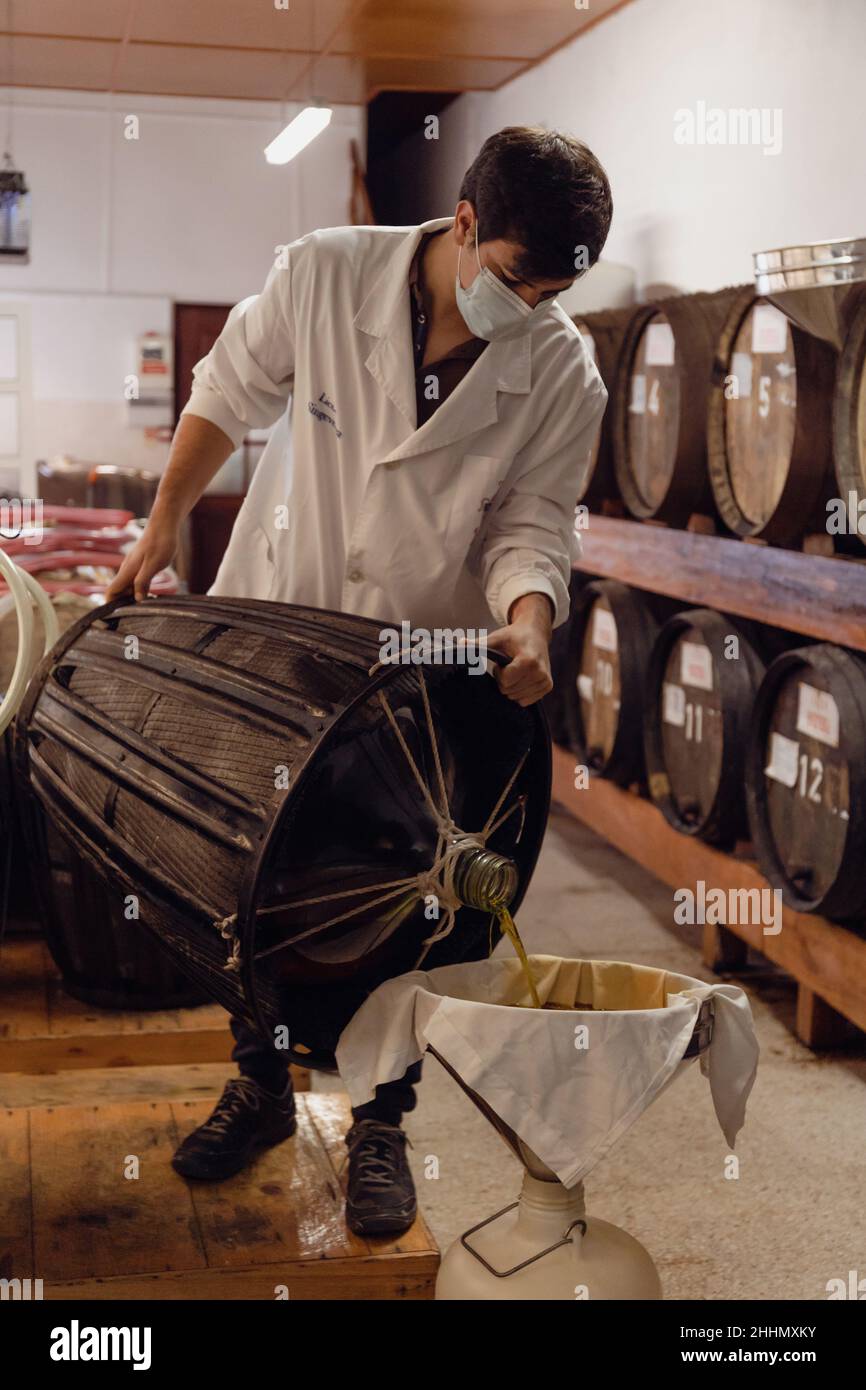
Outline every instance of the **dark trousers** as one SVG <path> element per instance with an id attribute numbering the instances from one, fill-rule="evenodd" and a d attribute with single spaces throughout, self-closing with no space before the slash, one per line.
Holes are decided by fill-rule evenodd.
<path id="1" fill-rule="evenodd" d="M 241 1074 L 255 1081 L 271 1094 L 282 1094 L 289 1078 L 289 1063 L 282 1054 L 240 1019 L 232 1017 L 231 1030 L 236 1042 L 231 1056 L 237 1064 Z M 377 1086 L 375 1100 L 352 1110 L 353 1120 L 373 1119 L 398 1126 L 403 1114 L 412 1110 L 416 1104 L 414 1085 L 420 1080 L 422 1065 L 420 1061 L 411 1066 L 400 1080 Z"/>

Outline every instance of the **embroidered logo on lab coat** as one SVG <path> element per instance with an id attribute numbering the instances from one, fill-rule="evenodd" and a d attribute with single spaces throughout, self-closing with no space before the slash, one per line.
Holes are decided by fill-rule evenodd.
<path id="1" fill-rule="evenodd" d="M 315 418 L 333 427 L 338 438 L 342 437 L 342 431 L 338 428 L 335 417 L 336 413 L 335 405 L 327 396 L 324 391 L 316 402 L 308 401 L 308 409 Z"/>

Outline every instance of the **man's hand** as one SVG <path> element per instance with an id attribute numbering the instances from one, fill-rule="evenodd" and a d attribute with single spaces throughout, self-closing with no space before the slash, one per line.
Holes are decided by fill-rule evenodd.
<path id="1" fill-rule="evenodd" d="M 183 414 L 174 435 L 169 458 L 145 532 L 127 556 L 106 592 L 106 601 L 133 592 L 136 600 L 145 599 L 153 576 L 171 563 L 179 545 L 181 526 L 209 483 L 232 452 L 232 441 L 219 427 L 195 415 Z"/>
<path id="2" fill-rule="evenodd" d="M 518 598 L 510 608 L 508 625 L 488 634 L 487 645 L 513 658 L 506 667 L 495 667 L 495 677 L 503 694 L 523 707 L 530 706 L 549 692 L 553 687 L 549 657 L 549 646 L 552 629 L 552 610 L 550 600 L 543 594 L 533 593 Z"/>
<path id="3" fill-rule="evenodd" d="M 105 602 L 131 592 L 137 601 L 146 598 L 151 580 L 160 571 L 170 564 L 178 548 L 179 540 L 179 528 L 176 524 L 163 522 L 155 515 L 150 519 L 142 536 L 125 558 L 115 577 L 105 592 Z"/>

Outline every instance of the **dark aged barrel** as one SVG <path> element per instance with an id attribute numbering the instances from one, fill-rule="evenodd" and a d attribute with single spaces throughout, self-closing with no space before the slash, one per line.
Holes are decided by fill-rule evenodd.
<path id="1" fill-rule="evenodd" d="M 759 297 L 750 304 L 736 303 L 721 331 L 707 414 L 707 445 L 709 473 L 716 505 L 725 524 L 739 536 L 760 536 L 771 542 L 785 543 L 809 530 L 826 530 L 826 501 L 832 490 L 831 412 L 836 359 L 833 347 L 792 324 L 778 308 Z"/>
<path id="2" fill-rule="evenodd" d="M 866 545 L 866 290 L 861 289 L 854 306 L 840 357 L 833 409 L 833 439 L 835 470 L 840 498 L 848 506 L 851 493 L 851 529 L 856 528 L 860 541 Z"/>
<path id="3" fill-rule="evenodd" d="M 866 909 L 866 662 L 863 657 L 833 646 L 817 644 L 783 653 L 768 669 L 757 697 L 746 768 L 746 792 L 753 841 L 761 870 L 790 906 L 802 911 L 817 911 L 840 919 L 860 918 Z"/>
<path id="4" fill-rule="evenodd" d="M 74 997 L 100 1008 L 149 1011 L 184 1007 L 203 1003 L 206 996 L 179 967 L 157 938 L 137 927 L 128 915 L 136 908 L 102 879 L 49 822 L 43 825 L 42 849 L 33 868 L 39 876 L 39 893 L 45 914 L 44 927 L 50 951 L 62 975 L 64 989 Z"/>
<path id="5" fill-rule="evenodd" d="M 593 510 L 599 508 L 603 502 L 618 497 L 613 458 L 613 421 L 615 412 L 614 401 L 623 342 L 627 328 L 636 311 L 634 305 L 624 308 L 599 311 L 576 317 L 574 321 L 588 347 L 608 392 L 609 398 L 593 451 L 590 466 L 583 480 L 576 500 Z"/>
<path id="6" fill-rule="evenodd" d="M 639 518 L 653 518 L 675 526 L 685 525 L 692 513 L 710 510 L 712 503 L 706 467 L 706 411 L 719 333 L 734 304 L 752 297 L 752 290 L 739 288 L 672 298 L 643 306 L 633 317 L 624 338 L 613 422 L 615 472 L 620 493 L 631 514 Z"/>
<path id="7" fill-rule="evenodd" d="M 494 900 L 517 908 L 535 863 L 550 803 L 550 745 L 543 713 L 508 701 L 486 669 L 479 674 L 462 661 L 386 664 L 380 623 L 347 615 L 252 600 L 176 597 L 104 607 L 66 632 L 33 678 L 17 721 L 14 752 L 18 780 L 31 804 L 25 827 L 36 840 L 43 814 L 103 878 L 115 903 L 135 898 L 139 917 L 125 925 L 154 932 L 202 989 L 283 1046 L 287 1058 L 327 1067 L 342 1028 L 373 987 L 409 969 L 483 957 L 488 953 Z"/>
<path id="8" fill-rule="evenodd" d="M 643 778 L 642 714 L 646 688 L 647 671 L 657 625 L 650 607 L 641 595 L 616 581 L 594 580 L 584 587 L 574 614 L 564 677 L 566 719 L 570 745 L 579 760 L 593 771 L 626 785 Z"/>
<path id="9" fill-rule="evenodd" d="M 754 698 L 763 672 L 763 663 L 743 631 L 725 616 L 704 608 L 674 615 L 659 632 L 650 662 L 645 719 L 645 751 L 649 793 L 668 821 L 680 831 L 723 846 L 730 846 L 747 831 L 742 769 Z"/>

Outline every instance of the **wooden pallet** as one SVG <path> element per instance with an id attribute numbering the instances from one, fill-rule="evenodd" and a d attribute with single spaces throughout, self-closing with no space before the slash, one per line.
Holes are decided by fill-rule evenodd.
<path id="1" fill-rule="evenodd" d="M 15 1109 L 0 1112 L 0 1275 L 7 1278 L 42 1278 L 45 1299 L 129 1300 L 240 1299 L 431 1299 L 439 1260 L 439 1251 L 422 1217 L 399 1240 L 360 1239 L 346 1229 L 340 1171 L 346 1150 L 342 1139 L 350 1123 L 348 1099 L 340 1095 L 298 1096 L 298 1132 L 290 1140 L 261 1156 L 247 1171 L 223 1183 L 189 1183 L 174 1173 L 169 1163 L 174 1148 L 210 1112 L 208 1103 L 137 1103 L 103 1106 Z M 139 1177 L 127 1177 L 133 1157 L 139 1160 Z"/>
<path id="2" fill-rule="evenodd" d="M 709 969 L 734 971 L 745 963 L 746 949 L 750 946 L 791 974 L 798 984 L 797 1034 L 810 1047 L 830 1046 L 847 1036 L 846 1020 L 866 1031 L 866 938 L 817 915 L 800 913 L 785 907 L 781 931 L 776 935 L 764 934 L 761 924 L 741 923 L 703 927 L 703 958 Z M 650 801 L 602 779 L 592 779 L 588 787 L 577 791 L 574 786 L 575 755 L 560 747 L 553 748 L 553 794 L 556 800 L 575 816 L 672 888 L 693 888 L 698 881 L 723 890 L 770 888 L 753 861 L 724 853 L 699 840 L 677 832 Z"/>
<path id="3" fill-rule="evenodd" d="M 24 937 L 6 940 L 0 950 L 0 1071 L 28 1074 L 52 1073 L 74 1069 L 170 1066 L 228 1062 L 232 1041 L 226 1011 L 217 1004 L 155 1012 L 107 1010 L 80 1002 L 67 994 L 43 939 Z M 293 1067 L 295 1089 L 309 1089 L 309 1072 Z"/>

